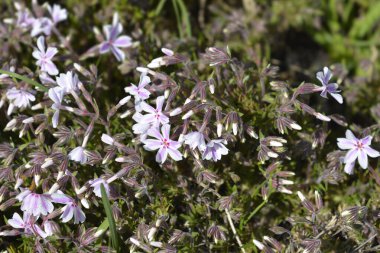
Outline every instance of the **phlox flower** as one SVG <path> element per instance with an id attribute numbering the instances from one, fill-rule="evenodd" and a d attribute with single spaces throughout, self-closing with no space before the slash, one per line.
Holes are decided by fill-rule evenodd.
<path id="1" fill-rule="evenodd" d="M 338 84 L 336 83 L 329 83 L 329 82 L 333 75 L 329 68 L 325 67 L 324 66 L 323 71 L 324 72 L 321 71 L 316 74 L 317 79 L 322 83 L 322 87 L 321 87 L 317 90 L 321 90 L 321 94 L 320 95 L 325 98 L 327 98 L 327 93 L 329 93 L 338 103 L 342 104 L 343 102 L 343 97 L 339 94 L 340 90 L 338 90 Z"/>
<path id="2" fill-rule="evenodd" d="M 191 149 L 199 148 L 199 151 L 203 151 L 206 149 L 206 145 L 203 133 L 196 131 L 188 133 L 184 136 L 185 144 L 189 145 Z"/>
<path id="3" fill-rule="evenodd" d="M 47 36 L 49 36 L 54 25 L 51 19 L 50 19 L 46 17 L 40 17 L 42 18 L 35 19 L 33 23 L 32 24 L 31 36 L 34 37 L 42 33 Z"/>
<path id="4" fill-rule="evenodd" d="M 137 135 L 140 135 L 140 140 L 142 140 L 146 139 L 147 133 L 148 130 L 152 127 L 153 123 L 149 122 L 147 123 L 143 121 L 142 122 L 143 116 L 141 113 L 137 112 L 133 115 L 132 119 L 137 122 L 137 123 L 132 126 L 133 133 Z"/>
<path id="5" fill-rule="evenodd" d="M 367 169 L 368 165 L 368 156 L 374 158 L 379 157 L 380 153 L 372 148 L 370 147 L 372 139 L 372 136 L 367 136 L 361 139 L 356 138 L 350 130 L 346 130 L 346 138 L 337 138 L 338 143 L 337 144 L 339 148 L 345 150 L 349 150 L 344 158 L 345 165 L 344 170 L 347 174 L 353 174 L 353 170 L 355 163 L 356 159 L 358 160 L 359 164 L 363 169 Z"/>
<path id="6" fill-rule="evenodd" d="M 79 81 L 77 74 L 74 73 L 70 71 L 69 71 L 65 74 L 61 73 L 60 75 L 56 77 L 56 81 L 59 87 L 61 87 L 65 94 L 78 91 L 78 87 Z"/>
<path id="7" fill-rule="evenodd" d="M 32 234 L 40 236 L 45 239 L 48 235 L 36 224 L 35 225 L 36 218 L 25 212 L 24 211 L 23 218 L 17 213 L 14 213 L 11 219 L 8 220 L 8 224 L 14 228 L 19 229 L 24 229 L 24 233 L 27 234 Z"/>
<path id="8" fill-rule="evenodd" d="M 52 123 L 54 128 L 56 128 L 58 124 L 59 119 L 59 115 L 61 103 L 63 98 L 64 94 L 62 89 L 58 87 L 54 87 L 56 88 L 50 88 L 48 92 L 49 98 L 54 102 L 51 108 L 55 110 L 54 114 L 52 118 Z"/>
<path id="9" fill-rule="evenodd" d="M 70 160 L 72 160 L 78 162 L 82 164 L 85 164 L 87 161 L 87 157 L 85 153 L 85 149 L 83 147 L 79 146 L 78 146 L 70 152 L 68 156 Z"/>
<path id="10" fill-rule="evenodd" d="M 52 203 L 52 199 L 50 195 L 48 194 L 39 194 L 32 192 L 29 190 L 25 190 L 18 195 L 17 194 L 16 199 L 22 202 L 21 209 L 23 211 L 29 214 L 33 214 L 35 216 L 46 215 L 54 210 L 54 207 Z"/>
<path id="11" fill-rule="evenodd" d="M 8 110 L 8 115 L 10 115 L 13 111 L 14 107 L 21 108 L 19 109 L 24 109 L 30 107 L 30 103 L 31 101 L 35 101 L 35 96 L 25 90 L 18 89 L 14 87 L 12 89 L 8 90 L 6 94 L 7 98 L 10 102 L 10 104 Z"/>
<path id="12" fill-rule="evenodd" d="M 145 143 L 144 148 L 149 151 L 158 150 L 156 157 L 156 162 L 163 164 L 167 158 L 168 153 L 172 159 L 176 161 L 182 160 L 182 154 L 177 149 L 182 145 L 178 142 L 170 139 L 170 125 L 166 124 L 161 127 L 161 134 L 157 128 L 152 128 L 147 132 L 148 136 L 154 137 L 156 139 L 146 139 L 141 142 Z"/>
<path id="13" fill-rule="evenodd" d="M 52 61 L 52 59 L 57 52 L 58 52 L 57 48 L 53 47 L 47 47 L 46 51 L 45 49 L 45 40 L 43 36 L 40 36 L 37 41 L 37 45 L 38 49 L 33 52 L 33 57 L 37 60 L 36 64 L 41 67 L 41 71 L 47 72 L 50 75 L 56 75 L 58 74 L 58 70 L 56 66 Z"/>
<path id="14" fill-rule="evenodd" d="M 70 197 L 66 195 L 59 191 L 60 192 L 54 193 L 51 196 L 52 198 L 55 203 L 65 204 L 66 205 L 62 208 L 63 214 L 59 217 L 61 218 L 63 223 L 65 223 L 69 221 L 73 218 L 74 218 L 74 224 L 82 223 L 84 222 L 86 217 L 84 213 L 80 207 L 73 198 Z"/>
<path id="15" fill-rule="evenodd" d="M 51 7 L 48 3 L 47 8 L 51 16 L 51 18 L 54 24 L 56 24 L 67 19 L 67 10 L 63 8 L 61 8 L 61 6 L 57 4 L 55 4 L 52 6 Z"/>
<path id="16" fill-rule="evenodd" d="M 17 14 L 16 26 L 19 27 L 24 28 L 28 28 L 32 26 L 35 21 L 35 18 L 30 14 L 29 10 L 25 9 L 18 9 L 16 16 Z"/>
<path id="17" fill-rule="evenodd" d="M 122 32 L 123 28 L 121 24 L 118 20 L 118 15 L 116 12 L 113 17 L 113 21 L 112 25 L 107 25 L 103 26 L 103 31 L 105 35 L 106 39 L 105 41 L 100 44 L 100 46 L 99 50 L 101 54 L 104 54 L 110 51 L 114 54 L 118 61 L 123 61 L 125 57 L 125 56 L 124 52 L 120 49 L 118 48 L 123 48 L 130 47 L 132 44 L 132 39 L 128 36 L 125 35 L 119 36 Z"/>
<path id="18" fill-rule="evenodd" d="M 129 93 L 129 94 L 134 96 L 136 101 L 146 100 L 150 96 L 150 92 L 144 87 L 147 85 L 151 82 L 150 77 L 145 74 L 147 73 L 142 73 L 140 76 L 140 80 L 138 86 L 131 84 L 131 86 L 125 88 L 125 92 Z"/>
<path id="19" fill-rule="evenodd" d="M 145 102 L 141 102 L 141 107 L 143 111 L 147 112 L 141 119 L 142 123 L 146 124 L 151 123 L 155 126 L 158 127 L 161 123 L 162 125 L 170 123 L 169 122 L 169 118 L 162 112 L 163 105 L 165 100 L 164 96 L 158 96 L 156 100 L 156 108 L 154 108 Z"/>
<path id="20" fill-rule="evenodd" d="M 107 181 L 102 178 L 96 178 L 98 179 L 91 180 L 89 181 L 90 185 L 93 189 L 94 194 L 98 197 L 102 197 L 101 192 L 101 186 L 103 183 L 105 190 L 105 191 L 108 197 L 109 197 L 110 192 L 110 188 L 108 183 L 107 182 Z"/>
<path id="21" fill-rule="evenodd" d="M 217 140 L 212 140 L 207 143 L 206 148 L 203 153 L 202 155 L 202 159 L 207 160 L 211 160 L 216 161 L 220 160 L 222 155 L 226 155 L 228 154 L 228 150 L 224 145 L 226 141 L 222 139 L 215 139 Z"/>

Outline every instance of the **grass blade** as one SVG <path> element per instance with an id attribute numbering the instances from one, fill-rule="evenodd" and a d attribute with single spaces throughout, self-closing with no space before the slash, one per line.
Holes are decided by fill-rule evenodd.
<path id="1" fill-rule="evenodd" d="M 36 81 L 24 76 L 20 75 L 16 73 L 0 69 L 0 73 L 2 74 L 6 74 L 13 78 L 15 78 L 19 80 L 23 81 L 38 88 L 43 91 L 48 91 L 48 88 L 47 88 L 41 84 Z"/>
<path id="2" fill-rule="evenodd" d="M 112 247 L 117 251 L 115 252 L 119 252 L 119 241 L 118 234 L 117 234 L 115 221 L 113 217 L 110 203 L 103 184 L 101 184 L 101 192 L 103 205 L 105 210 L 109 225 L 111 237 Z"/>

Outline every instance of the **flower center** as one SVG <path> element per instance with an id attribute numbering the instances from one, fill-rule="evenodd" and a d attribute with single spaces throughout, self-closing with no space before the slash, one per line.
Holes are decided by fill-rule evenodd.
<path id="1" fill-rule="evenodd" d="M 165 137 L 163 140 L 162 138 L 162 145 L 167 148 L 168 148 L 170 144 L 169 139 L 168 141 Z"/>
<path id="2" fill-rule="evenodd" d="M 358 149 L 362 149 L 363 147 L 363 143 L 360 141 L 358 141 L 356 145 L 356 146 Z"/>

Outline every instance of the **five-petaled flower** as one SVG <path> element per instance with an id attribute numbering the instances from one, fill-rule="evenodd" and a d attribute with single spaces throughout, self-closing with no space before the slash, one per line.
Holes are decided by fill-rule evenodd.
<path id="1" fill-rule="evenodd" d="M 52 61 L 52 59 L 57 52 L 58 52 L 57 48 L 53 47 L 47 47 L 46 51 L 45 49 L 45 40 L 43 36 L 40 36 L 37 41 L 37 44 L 38 50 L 35 50 L 32 55 L 37 60 L 36 64 L 41 67 L 41 71 L 46 72 L 50 75 L 56 75 L 59 73 L 57 68 L 55 64 Z"/>
<path id="2" fill-rule="evenodd" d="M 158 150 L 156 157 L 156 161 L 160 163 L 164 163 L 167 158 L 168 153 L 172 159 L 176 161 L 182 160 L 182 154 L 177 149 L 182 145 L 178 142 L 170 139 L 170 125 L 166 124 L 161 127 L 161 134 L 157 128 L 152 128 L 147 132 L 148 136 L 154 137 L 156 139 L 147 139 L 143 140 L 144 148 L 149 151 Z"/>
<path id="3" fill-rule="evenodd" d="M 143 115 L 141 119 L 141 122 L 145 124 L 152 123 L 154 127 L 159 127 L 160 124 L 164 125 L 169 123 L 169 118 L 162 112 L 162 108 L 165 100 L 164 96 L 158 96 L 156 100 L 156 109 L 151 106 L 145 102 L 141 102 L 141 107 L 143 111 L 147 112 L 147 114 Z"/>
<path id="4" fill-rule="evenodd" d="M 348 174 L 353 174 L 353 170 L 355 163 L 355 161 L 357 158 L 360 165 L 365 170 L 368 166 L 368 156 L 373 157 L 371 158 L 379 157 L 380 153 L 370 147 L 372 139 L 372 136 L 367 136 L 361 139 L 356 138 L 350 130 L 346 130 L 346 138 L 338 138 L 338 144 L 337 142 L 339 148 L 345 150 L 349 150 L 346 155 L 344 159 L 345 166 L 344 171 Z"/>
<path id="5" fill-rule="evenodd" d="M 126 92 L 134 96 L 135 97 L 135 101 L 139 101 L 148 99 L 150 95 L 150 92 L 144 87 L 147 85 L 151 82 L 150 77 L 145 74 L 147 73 L 142 73 L 140 77 L 140 80 L 138 86 L 131 84 L 131 86 L 125 88 L 125 92 Z"/>
<path id="6" fill-rule="evenodd" d="M 125 56 L 124 52 L 120 49 L 118 48 L 123 48 L 130 47 L 132 44 L 132 39 L 128 36 L 125 35 L 119 36 L 122 32 L 123 28 L 121 24 L 118 20 L 118 15 L 116 12 L 113 17 L 113 21 L 112 25 L 107 25 L 103 26 L 103 31 L 105 35 L 106 39 L 105 41 L 100 44 L 100 46 L 99 50 L 101 54 L 104 54 L 110 51 L 114 54 L 118 61 L 123 61 L 125 57 Z"/>
<path id="7" fill-rule="evenodd" d="M 321 87 L 316 90 L 321 91 L 321 96 L 325 98 L 327 98 L 327 93 L 329 93 L 338 103 L 342 104 L 343 102 L 343 97 L 339 94 L 340 90 L 338 90 L 338 84 L 336 83 L 329 83 L 329 82 L 333 75 L 329 68 L 325 67 L 324 66 L 323 71 L 324 72 L 321 71 L 316 74 L 317 79 L 322 83 L 322 87 Z"/>

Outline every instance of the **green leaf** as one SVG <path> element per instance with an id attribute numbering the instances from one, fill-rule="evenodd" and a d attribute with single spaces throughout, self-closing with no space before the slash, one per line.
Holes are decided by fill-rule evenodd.
<path id="1" fill-rule="evenodd" d="M 20 75 L 16 73 L 0 69 L 0 73 L 2 74 L 6 74 L 13 78 L 15 78 L 25 82 L 38 88 L 43 91 L 48 91 L 48 88 L 47 88 L 41 84 L 36 81 L 24 76 Z"/>
<path id="2" fill-rule="evenodd" d="M 109 225 L 111 237 L 112 247 L 117 251 L 115 252 L 120 252 L 119 249 L 119 238 L 116 229 L 116 225 L 113 216 L 110 203 L 103 184 L 101 184 L 101 192 L 103 205 L 105 210 Z"/>

